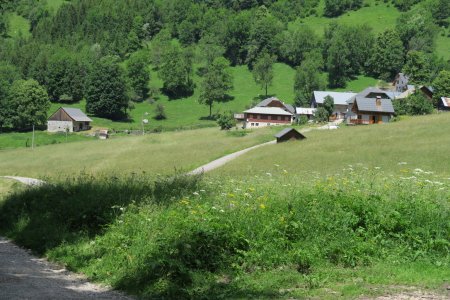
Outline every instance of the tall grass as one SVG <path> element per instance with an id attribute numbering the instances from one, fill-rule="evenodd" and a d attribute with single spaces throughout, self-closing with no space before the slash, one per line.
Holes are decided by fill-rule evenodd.
<path id="1" fill-rule="evenodd" d="M 263 272 L 274 274 L 286 269 L 291 275 L 295 273 L 303 291 L 314 290 L 339 279 L 326 277 L 330 270 L 366 268 L 381 263 L 399 265 L 418 263 L 435 267 L 442 275 L 449 266 L 450 229 L 449 218 L 449 180 L 418 169 L 394 175 L 384 174 L 381 170 L 364 166 L 347 168 L 335 176 L 306 178 L 288 173 L 282 169 L 274 173 L 260 173 L 244 182 L 228 177 L 218 179 L 206 178 L 170 177 L 154 182 L 148 181 L 143 177 L 72 179 L 11 195 L 0 209 L 1 227 L 19 242 L 64 263 L 70 268 L 85 273 L 92 279 L 101 281 L 145 298 L 197 298 L 276 297 L 293 293 L 279 290 L 289 281 L 291 285 L 294 277 L 287 278 L 279 275 L 270 284 L 271 288 L 263 291 L 248 287 L 248 276 L 261 283 Z"/>

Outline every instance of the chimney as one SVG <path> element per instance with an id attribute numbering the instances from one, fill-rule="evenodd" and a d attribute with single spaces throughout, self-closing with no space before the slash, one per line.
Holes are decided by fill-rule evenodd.
<path id="1" fill-rule="evenodd" d="M 376 99 L 376 105 L 377 107 L 381 107 L 381 96 L 377 96 Z"/>

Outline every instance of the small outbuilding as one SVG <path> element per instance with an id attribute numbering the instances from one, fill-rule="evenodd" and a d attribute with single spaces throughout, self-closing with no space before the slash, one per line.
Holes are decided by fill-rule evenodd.
<path id="1" fill-rule="evenodd" d="M 306 137 L 295 129 L 293 128 L 286 128 L 284 129 L 275 135 L 276 139 L 277 139 L 277 143 L 283 142 L 291 140 L 301 140 L 306 138 Z"/>
<path id="2" fill-rule="evenodd" d="M 47 127 L 47 132 L 75 132 L 84 130 L 88 130 L 91 128 L 90 123 L 93 121 L 83 113 L 80 109 L 74 108 L 65 108 L 61 107 L 54 113 L 48 118 Z"/>

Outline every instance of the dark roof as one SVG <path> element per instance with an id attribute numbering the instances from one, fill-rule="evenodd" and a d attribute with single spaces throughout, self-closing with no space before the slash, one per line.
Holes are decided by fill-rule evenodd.
<path id="1" fill-rule="evenodd" d="M 295 109 L 292 105 L 288 104 L 285 103 L 278 99 L 279 98 L 274 97 L 270 97 L 270 98 L 265 99 L 256 105 L 256 107 L 265 107 L 273 101 L 277 101 L 281 103 L 286 109 L 287 110 L 293 114 L 295 113 Z"/>
<path id="2" fill-rule="evenodd" d="M 358 98 L 357 96 L 356 101 L 355 99 L 359 111 L 372 112 L 376 112 L 393 113 L 395 112 L 392 103 L 393 102 L 389 99 L 378 99 L 381 101 L 381 105 L 377 107 L 376 103 L 377 99 L 369 98 Z"/>
<path id="3" fill-rule="evenodd" d="M 296 129 L 292 128 L 286 128 L 276 134 L 275 137 L 278 138 L 282 137 L 283 136 L 292 131 L 295 131 L 296 133 L 304 138 L 305 138 L 304 135 L 297 131 Z"/>
<path id="4" fill-rule="evenodd" d="M 62 108 L 74 121 L 83 122 L 92 122 L 92 119 L 91 119 L 84 114 L 80 109 L 76 108 Z"/>
<path id="5" fill-rule="evenodd" d="M 366 98 L 369 94 L 373 93 L 384 94 L 391 99 L 392 99 L 392 92 L 383 90 L 379 88 L 375 87 L 368 87 L 361 92 L 356 95 L 356 98 Z"/>

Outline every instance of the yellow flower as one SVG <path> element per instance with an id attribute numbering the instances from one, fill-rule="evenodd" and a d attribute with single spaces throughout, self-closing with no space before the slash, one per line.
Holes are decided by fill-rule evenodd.
<path id="1" fill-rule="evenodd" d="M 265 205 L 261 203 L 260 206 L 261 209 L 265 209 L 267 207 Z"/>
<path id="2" fill-rule="evenodd" d="M 228 193 L 228 197 L 233 198 L 235 198 L 235 195 L 231 193 Z"/>

